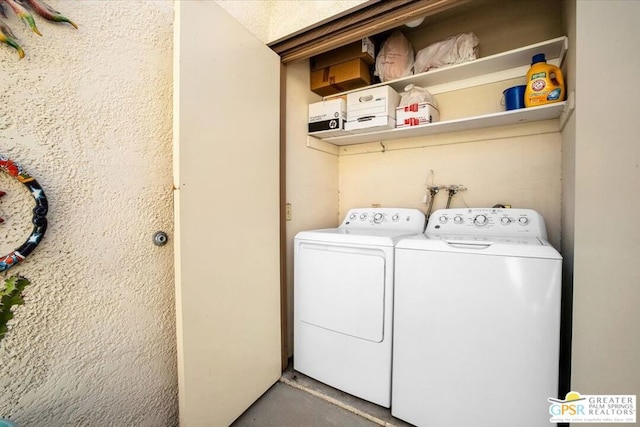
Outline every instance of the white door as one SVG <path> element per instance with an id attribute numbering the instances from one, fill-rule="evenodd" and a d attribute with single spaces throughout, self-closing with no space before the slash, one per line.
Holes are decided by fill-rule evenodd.
<path id="1" fill-rule="evenodd" d="M 276 381 L 281 373 L 280 311 L 279 196 L 279 57 L 248 32 L 213 1 L 177 1 L 176 8 L 174 55 L 174 129 L 176 288 L 180 422 L 187 427 L 210 427 L 227 426 Z"/>

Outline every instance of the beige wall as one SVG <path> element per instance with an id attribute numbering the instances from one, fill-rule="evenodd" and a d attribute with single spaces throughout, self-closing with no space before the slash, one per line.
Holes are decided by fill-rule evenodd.
<path id="1" fill-rule="evenodd" d="M 320 101 L 320 97 L 309 91 L 309 69 L 308 60 L 286 66 L 286 149 L 287 153 L 286 166 L 286 201 L 291 204 L 292 212 L 291 221 L 287 222 L 286 234 L 287 244 L 288 334 L 289 356 L 293 354 L 293 240 L 297 232 L 304 230 L 333 227 L 337 225 L 339 212 L 338 205 L 338 156 L 306 147 L 307 135 L 308 103 Z"/>
<path id="2" fill-rule="evenodd" d="M 18 308 L 7 338 L 0 345 L 0 418 L 8 417 L 25 427 L 66 425 L 83 426 L 109 425 L 166 426 L 177 423 L 177 390 L 172 246 L 154 247 L 151 236 L 159 229 L 172 235 L 171 111 L 172 24 L 174 6 L 169 2 L 51 0 L 49 4 L 75 20 L 80 29 L 36 19 L 43 37 L 31 33 L 12 14 L 8 21 L 27 52 L 22 61 L 7 45 L 0 45 L 0 151 L 25 167 L 42 185 L 50 202 L 49 229 L 43 241 L 26 261 L 8 272 L 25 276 L 32 281 L 25 295 L 26 304 Z M 1 202 L 3 250 L 14 249 L 26 237 L 22 228 L 16 225 L 30 210 L 15 211 L 19 188 L 2 179 L 0 189 L 8 189 L 10 198 Z"/>
<path id="3" fill-rule="evenodd" d="M 639 128 L 637 114 L 640 109 L 640 92 L 637 82 L 640 59 L 635 54 L 640 33 L 636 18 L 640 15 L 640 3 L 625 1 L 576 1 L 576 66 L 575 213 L 573 374 L 572 388 L 584 394 L 637 394 L 640 390 L 640 343 L 638 329 L 640 321 L 640 225 L 637 220 L 640 209 L 640 145 L 638 141 Z"/>
<path id="4" fill-rule="evenodd" d="M 397 146 L 391 141 L 385 143 L 386 151 L 382 152 L 340 156 L 339 162 L 340 192 L 340 212 L 343 216 L 348 209 L 376 204 L 388 207 L 395 206 L 417 208 L 426 213 L 427 205 L 423 203 L 423 198 L 427 192 L 426 183 L 441 185 L 462 185 L 468 188 L 453 197 L 451 207 L 488 207 L 498 204 L 508 204 L 518 208 L 529 208 L 538 210 L 545 218 L 551 242 L 556 248 L 560 245 L 560 134 L 556 132 L 535 134 L 541 130 L 541 126 L 515 127 L 505 129 L 484 130 L 430 138 L 430 142 L 437 145 L 417 148 L 405 144 Z M 443 191 L 435 197 L 433 209 L 445 208 L 447 200 L 447 192 Z M 522 137 L 515 132 L 527 130 Z M 431 170 L 435 178 L 430 177 Z"/>

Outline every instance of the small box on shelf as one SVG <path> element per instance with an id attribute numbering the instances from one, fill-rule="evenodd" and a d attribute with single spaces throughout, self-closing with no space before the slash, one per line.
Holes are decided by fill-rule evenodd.
<path id="1" fill-rule="evenodd" d="M 322 96 L 327 96 L 346 91 L 357 89 L 371 84 L 371 73 L 368 63 L 358 58 L 311 72 L 310 77 L 310 88 L 312 92 Z"/>
<path id="2" fill-rule="evenodd" d="M 347 122 L 345 126 L 345 130 L 350 132 L 357 131 L 369 131 L 395 128 L 396 120 L 396 109 L 400 101 L 400 95 L 393 89 L 389 86 L 379 86 L 347 94 Z"/>
<path id="3" fill-rule="evenodd" d="M 375 61 L 375 46 L 371 39 L 366 37 L 360 40 L 338 48 L 315 56 L 311 58 L 311 66 L 314 71 L 355 59 L 360 59 L 369 65 L 373 65 Z"/>
<path id="4" fill-rule="evenodd" d="M 308 115 L 308 134 L 321 138 L 335 136 L 346 135 L 344 128 L 346 120 L 346 102 L 344 98 L 335 98 L 310 104 Z"/>
<path id="5" fill-rule="evenodd" d="M 396 127 L 401 128 L 428 124 L 438 122 L 440 117 L 438 108 L 427 102 L 422 102 L 420 103 L 416 103 L 401 107 L 396 108 Z"/>

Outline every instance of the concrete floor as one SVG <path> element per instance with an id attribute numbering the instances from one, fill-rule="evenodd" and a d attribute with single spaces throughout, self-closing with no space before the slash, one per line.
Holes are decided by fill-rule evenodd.
<path id="1" fill-rule="evenodd" d="M 394 427 L 412 427 L 412 425 L 391 416 L 390 410 L 360 399 L 324 384 L 291 369 L 287 369 L 283 374 L 279 382 L 275 384 L 241 416 L 230 427 L 373 427 L 377 426 Z"/>

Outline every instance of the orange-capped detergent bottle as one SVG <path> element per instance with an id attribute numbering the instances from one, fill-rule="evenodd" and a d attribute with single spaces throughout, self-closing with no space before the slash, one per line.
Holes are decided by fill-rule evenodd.
<path id="1" fill-rule="evenodd" d="M 525 107 L 533 107 L 561 101 L 565 100 L 565 84 L 561 70 L 557 67 L 551 64 L 547 64 L 545 54 L 535 54 L 532 59 L 532 64 L 527 74 L 527 83 L 525 91 Z"/>

